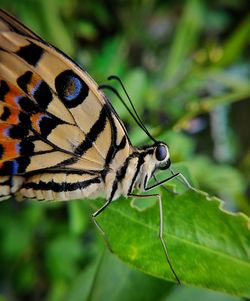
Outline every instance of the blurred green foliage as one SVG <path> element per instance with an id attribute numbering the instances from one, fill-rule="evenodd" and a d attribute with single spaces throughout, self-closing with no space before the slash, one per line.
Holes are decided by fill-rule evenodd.
<path id="1" fill-rule="evenodd" d="M 78 61 L 99 84 L 106 82 L 109 75 L 116 74 L 121 77 L 138 112 L 153 135 L 169 143 L 172 159 L 176 168 L 186 168 L 198 187 L 223 199 L 228 209 L 249 214 L 250 146 L 249 121 L 250 105 L 249 99 L 250 91 L 250 18 L 247 0 L 233 1 L 229 0 L 139 1 L 24 0 L 0 0 L 1 7 L 15 15 L 34 31 Z M 81 300 L 192 300 L 196 299 L 229 301 L 240 300 L 235 297 L 193 288 L 176 287 L 171 283 L 144 274 L 125 265 L 107 251 L 90 220 L 92 209 L 87 201 L 56 203 L 18 202 L 13 200 L 0 203 L 0 300 L 76 301 Z M 131 119 L 130 115 L 113 95 L 108 95 L 126 126 L 135 145 L 148 142 Z M 115 223 L 120 231 L 126 231 L 122 225 Z M 127 247 L 124 241 L 124 253 Z"/>

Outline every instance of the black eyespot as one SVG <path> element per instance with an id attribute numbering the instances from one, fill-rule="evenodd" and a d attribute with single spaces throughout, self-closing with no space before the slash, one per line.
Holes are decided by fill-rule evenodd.
<path id="1" fill-rule="evenodd" d="M 156 159 L 159 161 L 163 161 L 166 157 L 167 155 L 167 151 L 166 146 L 162 145 L 158 145 L 155 152 Z"/>
<path id="2" fill-rule="evenodd" d="M 83 102 L 86 98 L 87 97 L 89 92 L 89 88 L 85 82 L 76 74 L 71 70 L 66 70 L 58 75 L 55 80 L 55 84 L 56 90 L 60 99 L 61 99 L 68 108 L 73 108 L 77 106 Z"/>

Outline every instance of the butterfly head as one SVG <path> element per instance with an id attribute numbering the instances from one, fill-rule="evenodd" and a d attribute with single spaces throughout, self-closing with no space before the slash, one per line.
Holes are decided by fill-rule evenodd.
<path id="1" fill-rule="evenodd" d="M 155 165 L 156 169 L 158 169 L 165 170 L 169 168 L 171 164 L 170 156 L 169 152 L 168 147 L 164 142 L 156 142 L 153 147 L 154 147 L 154 151 Z"/>
<path id="2" fill-rule="evenodd" d="M 169 168 L 171 164 L 169 150 L 168 151 L 168 146 L 163 142 L 154 141 L 156 142 L 153 145 L 149 146 L 142 147 L 139 151 L 140 155 L 137 161 L 142 163 L 138 163 L 138 164 L 140 172 L 139 171 L 139 176 L 137 178 L 137 182 L 135 186 L 137 186 L 141 189 L 145 189 L 149 180 L 154 174 L 157 170 L 165 170 Z"/>

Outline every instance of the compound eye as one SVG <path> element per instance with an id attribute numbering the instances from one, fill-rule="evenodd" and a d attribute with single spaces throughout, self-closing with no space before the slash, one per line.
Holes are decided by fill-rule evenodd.
<path id="1" fill-rule="evenodd" d="M 165 145 L 158 145 L 155 152 L 156 159 L 159 161 L 164 161 L 162 160 L 166 159 L 167 155 L 167 150 Z"/>

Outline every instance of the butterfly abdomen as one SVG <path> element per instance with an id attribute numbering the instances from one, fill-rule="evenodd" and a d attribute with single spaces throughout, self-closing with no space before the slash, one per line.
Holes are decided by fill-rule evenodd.
<path id="1" fill-rule="evenodd" d="M 24 197 L 31 198 L 35 198 L 41 200 L 59 200 L 63 201 L 73 199 L 90 198 L 94 198 L 102 192 L 103 188 L 103 182 L 100 176 L 95 174 L 85 173 L 74 173 L 70 171 L 63 170 L 65 171 L 59 172 L 52 171 L 51 173 L 47 173 L 35 175 L 28 178 L 21 187 L 20 192 Z"/>

